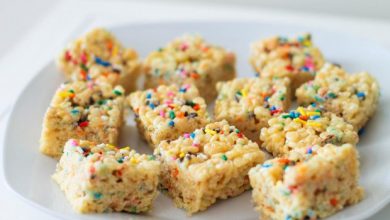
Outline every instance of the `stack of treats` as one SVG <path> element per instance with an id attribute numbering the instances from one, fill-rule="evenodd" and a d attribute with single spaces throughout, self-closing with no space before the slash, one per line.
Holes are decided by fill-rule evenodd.
<path id="1" fill-rule="evenodd" d="M 356 146 L 359 141 L 359 134 L 375 112 L 378 104 L 379 86 L 375 79 L 368 73 L 349 74 L 339 66 L 327 62 L 318 47 L 313 44 L 310 33 L 292 38 L 276 36 L 253 43 L 251 47 L 250 62 L 257 73 L 253 78 L 236 78 L 235 53 L 207 42 L 199 35 L 186 35 L 179 37 L 148 55 L 144 60 L 140 61 L 134 49 L 126 48 L 107 30 L 98 27 L 68 45 L 61 53 L 57 60 L 58 66 L 67 79 L 56 91 L 44 118 L 40 147 L 42 153 L 59 160 L 53 178 L 58 184 L 75 210 L 82 213 L 123 212 L 140 213 L 149 211 L 160 190 L 171 198 L 176 206 L 185 210 L 189 215 L 205 210 L 219 200 L 234 197 L 252 189 L 253 202 L 262 219 L 300 220 L 324 218 L 362 200 L 364 196 L 364 190 L 359 184 L 359 154 Z M 127 108 L 133 112 L 139 133 L 153 151 L 153 154 L 139 154 L 128 146 L 118 147 L 118 141 Z M 215 101 L 213 115 L 208 114 L 207 105 Z M 144 78 L 143 90 L 138 90 L 138 78 Z M 289 109 L 295 99 L 299 107 Z"/>

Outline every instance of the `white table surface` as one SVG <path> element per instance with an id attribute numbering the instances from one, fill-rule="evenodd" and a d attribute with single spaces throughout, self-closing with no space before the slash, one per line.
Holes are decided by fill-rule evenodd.
<path id="1" fill-rule="evenodd" d="M 77 1 L 71 0 L 48 4 L 47 8 L 39 15 L 39 19 L 32 23 L 22 37 L 15 37 L 15 44 L 9 47 L 6 52 L 0 52 L 0 97 L 2 101 L 0 105 L 0 146 L 3 147 L 4 128 L 10 106 L 26 84 L 42 67 L 54 57 L 65 43 L 79 32 L 90 26 L 99 25 L 107 25 L 116 23 L 169 21 L 220 20 L 253 20 L 265 22 L 277 22 L 295 24 L 299 24 L 308 28 L 321 26 L 325 29 L 337 32 L 347 32 L 377 42 L 390 50 L 390 23 L 386 21 L 367 19 L 362 19 L 305 13 L 299 13 L 273 9 L 230 6 L 223 6 L 215 4 L 201 4 L 191 3 L 181 4 L 172 2 L 150 1 L 139 2 L 131 1 L 106 1 L 100 0 L 96 1 L 86 0 Z M 2 162 L 2 149 L 0 149 L 0 195 L 0 219 L 38 219 L 43 220 L 54 218 L 19 199 L 6 185 L 3 177 Z M 390 219 L 390 204 L 371 219 L 381 220 Z M 35 8 L 45 8 L 41 5 Z"/>

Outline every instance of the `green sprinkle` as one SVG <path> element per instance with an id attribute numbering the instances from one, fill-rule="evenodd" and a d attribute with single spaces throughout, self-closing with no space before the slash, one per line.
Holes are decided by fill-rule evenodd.
<path id="1" fill-rule="evenodd" d="M 69 89 L 71 90 L 69 90 L 67 91 L 74 94 L 75 93 L 73 89 Z"/>
<path id="2" fill-rule="evenodd" d="M 328 97 L 333 98 L 333 99 L 337 97 L 335 93 L 331 92 L 329 94 L 328 92 Z"/>
<path id="3" fill-rule="evenodd" d="M 316 93 L 319 89 L 321 87 L 317 85 L 316 85 L 314 85 L 312 86 Z"/>
<path id="4" fill-rule="evenodd" d="M 97 103 L 100 105 L 106 104 L 106 100 L 99 100 Z"/>
<path id="5" fill-rule="evenodd" d="M 87 72 L 88 72 L 88 67 L 86 65 L 82 64 L 80 66 L 82 69 L 83 70 Z"/>
<path id="6" fill-rule="evenodd" d="M 285 118 L 290 118 L 290 115 L 289 114 L 286 114 L 282 115 L 282 118 L 287 119 Z"/>
<path id="7" fill-rule="evenodd" d="M 153 155 L 149 155 L 148 160 L 156 160 L 156 157 Z"/>
<path id="8" fill-rule="evenodd" d="M 71 109 L 71 114 L 76 115 L 80 112 L 78 111 L 80 110 L 74 109 L 72 111 Z"/>
<path id="9" fill-rule="evenodd" d="M 101 199 L 103 195 L 102 194 L 98 192 L 94 192 L 93 195 L 95 199 Z"/>
<path id="10" fill-rule="evenodd" d="M 169 113 L 169 117 L 172 119 L 174 119 L 176 117 L 174 111 L 170 111 Z"/>
<path id="11" fill-rule="evenodd" d="M 122 92 L 118 90 L 114 90 L 114 92 L 113 90 L 114 94 L 119 96 L 123 94 Z"/>
<path id="12" fill-rule="evenodd" d="M 225 161 L 229 160 L 228 159 L 226 155 L 224 154 L 220 157 Z"/>
<path id="13" fill-rule="evenodd" d="M 279 99 L 280 101 L 284 101 L 285 99 L 284 95 L 283 97 L 282 95 Z"/>

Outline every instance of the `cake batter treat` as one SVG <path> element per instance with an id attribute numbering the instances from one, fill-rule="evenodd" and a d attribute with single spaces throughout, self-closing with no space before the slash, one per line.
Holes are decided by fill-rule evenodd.
<path id="1" fill-rule="evenodd" d="M 57 182 L 71 204 L 76 211 L 81 213 L 124 212 L 138 213 L 148 211 L 151 207 L 154 200 L 158 194 L 157 188 L 160 169 L 160 164 L 153 155 L 141 155 L 130 149 L 130 147 L 119 148 L 109 144 L 97 144 L 89 141 L 70 139 L 66 144 L 64 148 L 64 152 L 57 166 L 53 179 Z"/>
<path id="2" fill-rule="evenodd" d="M 104 81 L 114 85 L 121 85 L 125 88 L 126 92 L 130 92 L 136 90 L 136 82 L 141 68 L 136 51 L 130 48 L 124 48 L 118 40 L 107 30 L 100 28 L 96 28 L 87 33 L 83 36 L 72 42 L 62 51 L 57 60 L 57 65 L 69 80 L 76 81 L 88 81 L 90 80 L 99 82 Z"/>
<path id="3" fill-rule="evenodd" d="M 289 77 L 291 81 L 292 92 L 303 83 L 313 79 L 317 71 L 321 68 L 324 63 L 324 59 L 322 54 L 318 48 L 314 46 L 310 34 L 305 34 L 294 38 L 288 38 L 280 36 L 275 36 L 256 42 L 251 45 L 251 49 L 250 62 L 253 67 L 261 77 Z"/>
<path id="4" fill-rule="evenodd" d="M 190 84 L 179 86 L 174 84 L 170 85 L 161 85 L 154 89 L 150 89 L 143 91 L 138 91 L 131 94 L 128 98 L 129 105 L 135 114 L 135 119 L 139 131 L 152 148 L 155 148 L 162 140 L 173 140 L 185 133 L 191 132 L 196 129 L 205 126 L 209 121 L 209 117 L 206 108 L 206 104 L 203 98 L 199 96 L 199 92 L 195 86 Z"/>
<path id="5" fill-rule="evenodd" d="M 216 120 L 226 119 L 231 124 L 237 127 L 247 137 L 253 141 L 259 142 L 260 129 L 267 126 L 270 118 L 288 110 L 290 103 L 290 80 L 287 78 L 278 79 L 262 78 L 264 79 L 254 78 L 240 78 L 225 82 L 221 82 L 217 84 L 218 97 L 215 104 L 214 113 Z"/>
<path id="6" fill-rule="evenodd" d="M 230 125 L 225 121 L 216 122 L 209 124 L 202 129 L 198 129 L 191 133 L 187 133 L 172 142 L 162 141 L 155 151 L 155 155 L 161 160 L 161 174 L 160 181 L 162 189 L 174 200 L 176 206 L 184 209 L 190 214 L 205 210 L 211 205 L 215 203 L 217 199 L 226 199 L 240 194 L 250 188 L 248 176 L 249 169 L 264 161 L 265 156 L 256 143 L 249 140 L 236 128 Z"/>
<path id="7" fill-rule="evenodd" d="M 379 86 L 377 81 L 369 74 L 365 72 L 354 74 L 348 74 L 341 68 L 331 64 L 326 64 L 318 73 L 315 79 L 304 84 L 296 91 L 297 101 L 302 105 L 306 105 L 311 103 L 315 103 L 323 108 L 327 111 L 330 111 L 339 116 L 344 118 L 344 120 L 351 124 L 358 130 L 362 128 L 373 115 L 375 112 L 378 104 L 379 94 Z"/>
<path id="8" fill-rule="evenodd" d="M 258 165 L 249 171 L 250 182 L 253 189 L 252 194 L 256 207 L 262 218 L 269 219 L 303 220 L 310 219 L 312 220 L 321 219 L 333 214 L 350 205 L 357 203 L 363 199 L 364 195 L 364 189 L 358 185 L 359 173 L 359 168 L 358 153 L 354 145 L 348 144 L 337 146 L 330 144 L 324 146 L 314 146 L 308 147 L 303 151 L 301 150 L 295 151 L 288 157 L 276 158 L 266 161 L 263 165 Z"/>
<path id="9" fill-rule="evenodd" d="M 345 122 L 343 118 L 339 117 L 332 113 L 323 111 L 311 105 L 306 108 L 300 107 L 287 113 L 284 113 L 276 117 L 270 119 L 268 122 L 269 127 L 262 128 L 260 136 L 260 140 L 262 141 L 262 147 L 273 155 L 276 156 L 283 156 L 287 155 L 294 149 L 305 148 L 312 145 L 323 145 L 329 143 L 337 145 L 348 143 L 355 145 L 359 139 L 358 135 L 351 124 Z"/>
<path id="10" fill-rule="evenodd" d="M 58 158 L 61 156 L 65 142 L 70 138 L 90 140 L 91 141 L 116 144 L 123 119 L 124 89 L 120 86 L 113 87 L 107 83 L 96 84 L 91 81 L 87 82 L 81 81 L 62 84 L 56 92 L 44 117 L 43 128 L 40 141 L 40 151 L 47 155 Z"/>
<path id="11" fill-rule="evenodd" d="M 216 82 L 229 80 L 234 78 L 236 74 L 235 69 L 235 55 L 221 47 L 209 44 L 204 39 L 199 36 L 193 35 L 185 35 L 175 39 L 164 47 L 153 52 L 145 59 L 144 66 L 144 72 L 146 76 L 145 85 L 146 88 L 154 88 L 162 84 L 168 84 L 175 83 L 179 85 L 184 84 L 194 84 L 199 90 L 201 95 L 208 102 L 215 98 L 217 94 L 215 88 Z"/>

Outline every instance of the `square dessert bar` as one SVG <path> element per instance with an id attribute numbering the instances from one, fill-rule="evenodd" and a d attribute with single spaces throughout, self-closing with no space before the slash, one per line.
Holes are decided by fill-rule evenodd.
<path id="1" fill-rule="evenodd" d="M 260 136 L 260 140 L 262 141 L 262 147 L 273 155 L 276 156 L 283 156 L 288 154 L 293 149 L 305 148 L 305 147 L 318 144 L 318 145 L 322 145 L 329 143 L 338 145 L 348 143 L 355 145 L 359 139 L 358 135 L 351 124 L 345 122 L 343 118 L 339 117 L 332 113 L 323 111 L 311 105 L 306 108 L 300 107 L 287 113 L 284 113 L 276 117 L 270 119 L 268 122 L 269 127 L 262 128 Z"/>
<path id="2" fill-rule="evenodd" d="M 328 111 L 332 112 L 354 126 L 356 130 L 361 129 L 373 115 L 377 108 L 380 90 L 378 82 L 369 74 L 365 72 L 350 75 L 341 68 L 331 64 L 326 64 L 318 73 L 315 78 L 315 79 L 304 84 L 296 91 L 297 100 L 300 105 L 307 105 L 311 103 L 315 103 Z"/>
<path id="3" fill-rule="evenodd" d="M 148 211 L 151 207 L 154 200 L 158 194 L 157 188 L 160 170 L 160 164 L 153 155 L 141 155 L 130 149 L 130 147 L 118 148 L 109 144 L 97 144 L 89 141 L 70 139 L 65 145 L 63 154 L 52 177 L 57 182 L 76 212 L 87 213 L 118 212 L 122 211 L 136 213 Z"/>
<path id="4" fill-rule="evenodd" d="M 57 65 L 69 80 L 76 81 L 88 81 L 90 80 L 99 82 L 104 81 L 114 85 L 120 85 L 124 87 L 127 93 L 136 90 L 136 83 L 141 67 L 136 51 L 130 48 L 124 48 L 114 35 L 102 28 L 96 28 L 87 33 L 83 36 L 70 43 L 61 53 L 57 60 Z"/>
<path id="5" fill-rule="evenodd" d="M 358 153 L 354 145 L 348 144 L 337 146 L 330 144 L 323 146 L 313 146 L 303 150 L 294 151 L 288 157 L 276 158 L 266 161 L 264 164 L 256 166 L 249 171 L 250 182 L 253 189 L 252 194 L 254 203 L 262 218 L 271 219 L 300 220 L 304 220 L 308 219 L 312 220 L 321 219 L 333 214 L 347 206 L 357 203 L 364 197 L 364 189 L 358 185 L 359 175 L 359 168 Z"/>
<path id="6" fill-rule="evenodd" d="M 162 141 L 155 151 L 155 155 L 161 160 L 161 173 L 160 182 L 161 186 L 174 201 L 176 206 L 180 208 L 184 208 L 189 214 L 205 210 L 211 205 L 215 203 L 217 199 L 226 199 L 230 197 L 237 196 L 250 188 L 248 176 L 249 169 L 264 161 L 266 155 L 259 148 L 257 144 L 249 140 L 237 129 L 233 126 L 231 126 L 225 121 L 216 122 L 209 124 L 204 128 L 198 129 L 191 133 L 187 133 L 172 142 Z"/>
<path id="7" fill-rule="evenodd" d="M 209 121 L 209 117 L 206 108 L 206 104 L 203 98 L 199 96 L 199 93 L 197 89 L 194 85 L 187 84 L 180 87 L 174 84 L 170 85 L 171 86 L 161 85 L 154 89 L 150 89 L 143 91 L 138 91 L 131 94 L 128 98 L 129 105 L 135 114 L 135 119 L 139 131 L 152 148 L 155 148 L 162 140 L 173 140 L 185 133 L 191 132 L 196 129 L 205 126 Z"/>
<path id="8" fill-rule="evenodd" d="M 157 50 L 148 55 L 144 63 L 144 72 L 146 76 L 145 85 L 146 88 L 154 88 L 162 84 L 168 84 L 175 83 L 179 85 L 184 84 L 195 84 L 199 90 L 201 95 L 208 103 L 217 96 L 215 88 L 216 82 L 229 80 L 234 78 L 236 74 L 235 67 L 235 57 L 234 53 L 228 51 L 221 47 L 207 43 L 204 39 L 199 36 L 189 35 L 185 35 L 175 39 L 164 47 Z"/>
<path id="9" fill-rule="evenodd" d="M 121 86 L 112 87 L 110 84 L 104 83 L 96 84 L 92 82 L 87 82 L 80 81 L 62 84 L 56 92 L 44 117 L 43 128 L 40 141 L 40 151 L 47 155 L 58 158 L 61 156 L 65 142 L 70 138 L 90 140 L 91 141 L 116 144 L 119 134 L 119 130 L 122 124 L 123 119 L 124 91 Z"/>
<path id="10" fill-rule="evenodd" d="M 289 77 L 291 81 L 292 92 L 301 85 L 301 84 L 314 78 L 315 74 L 324 63 L 324 59 L 319 49 L 313 45 L 311 35 L 309 34 L 305 34 L 294 38 L 288 38 L 280 36 L 275 36 L 256 42 L 251 45 L 251 49 L 250 62 L 253 67 L 260 76 L 261 77 Z"/>
<path id="11" fill-rule="evenodd" d="M 290 91 L 290 80 L 287 78 L 276 79 L 265 78 L 261 79 L 257 78 L 239 78 L 225 82 L 221 82 L 217 84 L 218 97 L 215 104 L 214 113 L 216 120 L 220 120 L 225 119 L 231 124 L 235 126 L 250 139 L 259 143 L 260 128 L 268 126 L 268 121 L 271 117 L 279 114 L 289 109 L 291 96 Z"/>

